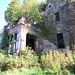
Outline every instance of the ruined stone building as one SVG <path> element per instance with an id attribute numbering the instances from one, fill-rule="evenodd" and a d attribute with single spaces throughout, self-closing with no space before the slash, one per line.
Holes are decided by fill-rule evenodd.
<path id="1" fill-rule="evenodd" d="M 57 44 L 58 49 L 59 48 L 62 48 L 71 49 L 73 44 L 74 46 L 75 44 L 75 2 L 73 1 L 67 2 L 63 2 L 59 0 L 47 0 L 47 4 L 45 8 L 43 13 L 46 17 L 47 21 L 46 19 L 46 24 L 44 25 L 48 26 L 46 25 L 50 25 L 50 22 L 52 19 L 55 24 L 54 25 L 56 28 Z"/>
<path id="2" fill-rule="evenodd" d="M 40 50 L 40 49 L 44 49 L 45 50 L 49 48 L 49 47 L 52 48 L 56 48 L 56 46 L 55 46 L 51 43 L 48 42 L 50 41 L 43 39 L 45 38 L 41 38 L 41 30 L 37 28 L 35 28 L 35 26 L 28 23 L 26 21 L 24 17 L 21 17 L 18 22 L 16 26 L 12 24 L 12 22 L 10 22 L 10 24 L 7 26 L 6 27 L 8 31 L 8 39 L 10 40 L 8 49 L 8 53 L 10 53 L 10 52 L 14 54 L 19 55 L 21 51 L 21 50 L 25 50 L 26 45 L 27 46 L 32 47 L 33 50 L 38 54 Z M 42 42 L 42 44 L 39 43 Z"/>
<path id="3" fill-rule="evenodd" d="M 35 33 L 37 32 L 40 33 L 41 31 L 39 29 L 37 29 L 33 26 L 31 24 L 25 22 L 26 21 L 24 17 L 22 17 L 19 20 L 16 26 L 13 25 L 11 22 L 10 25 L 8 26 L 8 34 L 9 34 L 9 38 L 12 41 L 9 43 L 9 51 L 8 52 L 10 53 L 11 50 L 11 46 L 13 48 L 13 51 L 11 51 L 18 54 L 20 52 L 20 50 L 25 50 L 25 48 L 27 45 L 33 48 L 32 49 L 34 49 L 36 51 L 37 54 L 39 49 L 39 42 L 38 41 L 39 38 L 37 37 L 37 34 Z M 35 32 L 36 31 L 36 32 Z"/>
<path id="4" fill-rule="evenodd" d="M 47 26 L 51 24 L 50 23 L 53 19 L 53 25 L 51 26 L 54 26 L 56 30 L 57 47 L 58 48 L 63 48 L 70 49 L 72 44 L 75 45 L 75 2 L 68 3 L 68 4 L 64 2 L 64 3 L 60 1 L 56 0 L 47 0 L 47 4 L 45 8 L 44 9 L 43 14 L 44 14 L 46 18 L 45 19 L 45 27 L 49 27 Z M 41 38 L 41 29 L 36 28 L 35 26 L 28 23 L 27 22 L 24 17 L 21 17 L 17 23 L 16 26 L 12 24 L 12 23 L 11 21 L 8 27 L 7 26 L 9 36 L 8 37 L 10 41 L 9 46 L 8 53 L 13 52 L 13 54 L 19 55 L 19 54 L 21 50 L 25 50 L 25 48 L 27 45 L 31 47 L 32 47 L 33 50 L 38 54 L 41 49 L 44 49 L 42 50 L 47 51 L 49 49 L 54 49 L 52 48 L 56 49 L 56 46 L 55 46 L 46 39 L 45 40 L 42 36 Z"/>

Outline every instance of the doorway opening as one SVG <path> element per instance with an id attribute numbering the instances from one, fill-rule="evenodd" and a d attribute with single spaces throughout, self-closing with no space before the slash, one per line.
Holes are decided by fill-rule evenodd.
<path id="1" fill-rule="evenodd" d="M 57 36 L 58 48 L 65 48 L 64 43 L 63 34 L 62 33 L 58 33 Z"/>
<path id="2" fill-rule="evenodd" d="M 26 36 L 26 46 L 27 46 L 31 47 L 35 52 L 35 43 L 36 37 L 32 35 L 28 34 Z"/>

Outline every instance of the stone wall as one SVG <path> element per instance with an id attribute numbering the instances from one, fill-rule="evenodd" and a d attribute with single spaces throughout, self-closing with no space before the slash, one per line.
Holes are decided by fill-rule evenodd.
<path id="1" fill-rule="evenodd" d="M 74 40 L 75 36 L 75 31 L 74 33 L 75 29 L 75 12 L 74 14 L 75 10 L 75 9 L 74 5 L 75 7 L 75 2 L 67 4 L 60 9 L 61 15 L 62 19 L 61 17 L 61 22 L 63 25 L 63 29 L 64 35 L 65 45 L 69 46 L 70 48 L 68 49 L 71 49 L 73 43 L 75 46 L 75 38 Z M 62 13 L 62 11 L 63 11 L 63 12 Z M 67 35 L 68 35 L 68 36 L 67 37 Z M 67 42 L 67 43 L 66 44 L 66 42 Z"/>
<path id="2" fill-rule="evenodd" d="M 27 36 L 26 38 L 27 34 L 28 34 L 32 35 L 36 37 L 35 42 L 35 51 L 38 55 L 40 49 L 39 42 L 40 40 L 39 39 L 41 30 L 37 28 L 36 28 L 32 25 L 28 23 L 25 23 L 25 20 L 23 16 L 19 21 L 16 26 L 11 25 L 13 26 L 11 28 L 9 24 L 8 29 L 8 33 L 9 35 L 13 34 L 13 39 L 9 44 L 10 47 L 11 42 L 12 44 L 16 43 L 16 50 L 11 52 L 15 54 L 16 52 L 16 55 L 20 55 L 21 51 L 21 50 L 25 50 L 26 44 L 27 39 L 26 41 Z M 14 40 L 15 35 L 14 34 L 17 33 L 17 40 Z M 23 20 L 23 21 L 22 22 L 22 20 Z M 13 46 L 14 48 L 14 45 Z M 11 48 L 9 48 L 9 49 L 10 49 Z"/>
<path id="3" fill-rule="evenodd" d="M 65 4 L 68 2 L 63 2 L 59 0 L 47 0 L 47 5 L 48 5 L 51 5 L 50 9 L 48 6 L 47 7 L 46 9 L 48 10 L 45 10 L 46 14 L 47 20 L 48 23 L 47 22 L 46 25 L 47 27 L 47 24 L 49 25 L 51 21 L 50 20 L 52 19 L 54 23 L 55 24 L 51 24 L 54 26 L 55 25 L 57 33 L 63 33 L 64 42 L 66 50 L 67 49 L 71 49 L 71 45 L 74 44 L 75 46 L 75 31 L 74 33 L 75 29 L 75 2 L 70 2 L 69 4 Z M 56 22 L 55 18 L 55 14 L 58 12 L 59 12 L 60 20 L 59 22 Z M 51 18 L 52 16 L 53 18 L 54 19 Z"/>
<path id="4" fill-rule="evenodd" d="M 57 42 L 57 38 L 56 34 L 59 33 L 63 33 L 64 42 L 65 46 L 66 49 L 70 49 L 71 48 L 71 44 L 75 44 L 75 18 L 74 14 L 75 16 L 74 9 L 75 11 L 74 4 L 75 3 L 68 5 L 66 4 L 57 0 L 48 0 L 47 7 L 46 7 L 44 12 L 43 13 L 45 16 L 45 27 L 48 28 L 51 26 L 53 27 L 53 31 L 56 38 L 56 40 Z M 26 46 L 26 35 L 28 34 L 36 36 L 35 47 L 36 50 L 35 50 L 37 54 L 38 54 L 41 49 L 42 49 L 44 53 L 49 51 L 51 49 L 57 49 L 57 48 L 52 42 L 50 43 L 48 39 L 45 39 L 45 38 L 41 36 L 41 30 L 36 28 L 35 27 L 35 26 L 30 24 L 26 22 L 24 18 L 20 19 L 16 26 L 11 27 L 7 30 L 9 30 L 8 34 L 13 34 L 13 36 L 16 32 L 17 34 L 17 40 L 12 42 L 16 42 L 16 48 L 17 56 L 20 52 L 20 50 L 24 50 Z M 56 22 L 55 17 L 55 13 L 56 13 L 59 12 L 60 20 L 59 22 Z"/>
<path id="5" fill-rule="evenodd" d="M 32 25 L 28 23 L 21 22 L 21 18 L 20 20 L 17 24 L 16 26 L 13 26 L 8 29 L 8 34 L 10 34 L 8 35 L 13 34 L 13 37 L 16 32 L 17 34 L 17 40 L 14 40 L 9 43 L 10 44 L 12 43 L 12 45 L 15 41 L 16 43 L 16 50 L 15 50 L 13 55 L 20 55 L 21 51 L 20 53 L 21 50 L 25 50 L 26 44 L 26 40 L 27 36 L 26 38 L 27 34 L 29 34 L 35 36 L 36 40 L 35 38 L 35 52 L 38 54 L 39 53 L 41 49 L 45 52 L 46 52 L 50 49 L 56 49 L 56 46 L 53 44 L 48 41 L 50 40 L 43 39 L 41 36 L 41 30 L 37 28 L 36 28 Z M 41 45 L 40 43 L 41 41 Z M 9 45 L 9 46 L 10 46 L 10 45 Z"/>
<path id="6" fill-rule="evenodd" d="M 51 50 L 56 50 L 57 48 L 53 43 L 49 42 L 49 40 L 42 38 L 41 40 L 40 49 L 42 49 L 44 53 L 48 52 L 51 48 Z"/>

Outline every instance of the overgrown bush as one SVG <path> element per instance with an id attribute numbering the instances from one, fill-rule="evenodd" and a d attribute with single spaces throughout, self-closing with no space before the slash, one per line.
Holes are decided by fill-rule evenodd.
<path id="1" fill-rule="evenodd" d="M 13 58 L 12 55 L 8 55 L 8 56 L 4 54 L 0 53 L 0 74 L 3 75 L 12 75 L 10 74 L 15 75 L 24 75 L 22 74 L 31 75 L 75 75 L 75 71 L 74 73 L 75 69 L 75 52 L 68 51 L 62 50 L 64 51 L 60 53 L 58 50 L 54 51 L 50 50 L 49 53 L 48 53 L 41 55 L 41 58 L 39 59 L 36 53 L 29 47 L 27 47 L 23 52 L 22 50 L 22 54 L 21 52 L 22 56 L 20 58 L 16 56 L 16 57 Z"/>
<path id="2" fill-rule="evenodd" d="M 39 65 L 38 61 L 38 57 L 37 54 L 30 48 L 32 47 L 28 47 L 28 45 L 24 51 L 23 50 L 21 54 L 22 54 L 21 58 L 23 62 L 27 65 L 26 67 L 40 66 Z M 38 65 L 37 66 L 37 64 L 38 64 Z"/>
<path id="3" fill-rule="evenodd" d="M 75 70 L 75 51 L 73 54 L 71 51 L 67 51 L 63 50 L 64 51 L 60 53 L 58 50 L 55 50 L 54 52 L 50 50 L 48 54 L 47 52 L 46 55 L 44 53 L 41 57 L 41 67 L 48 70 L 49 72 L 59 74 L 59 73 L 67 75 L 66 73 L 74 72 Z M 68 75 L 69 75 L 69 74 L 68 73 Z"/>
<path id="4" fill-rule="evenodd" d="M 17 56 L 13 58 L 13 56 L 9 54 L 10 55 L 2 55 L 4 54 L 0 53 L 0 71 L 4 71 L 10 69 L 14 69 L 23 68 L 21 67 L 25 68 L 29 68 L 35 66 L 39 66 L 38 59 L 38 57 L 33 50 L 31 50 L 28 46 L 25 51 L 22 52 L 22 56 L 20 58 L 18 57 Z"/>

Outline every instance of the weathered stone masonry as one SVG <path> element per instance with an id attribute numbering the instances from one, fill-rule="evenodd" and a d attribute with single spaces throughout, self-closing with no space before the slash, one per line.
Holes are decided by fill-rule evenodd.
<path id="1" fill-rule="evenodd" d="M 72 49 L 72 45 L 75 45 L 75 2 L 66 3 L 59 0 L 47 0 L 47 5 L 44 12 L 43 12 L 45 16 L 46 16 L 48 20 L 45 22 L 48 23 L 48 26 L 52 18 L 52 20 L 53 20 L 55 24 L 52 26 L 55 26 L 56 27 L 57 35 L 60 33 L 64 34 L 63 35 L 63 39 L 62 42 L 63 40 L 62 44 L 64 41 L 64 45 L 66 49 Z M 62 40 L 59 40 L 59 41 L 57 40 L 58 47 L 61 43 L 58 42 Z M 53 18 L 50 17 L 53 15 Z M 57 39 L 61 39 L 59 38 L 57 37 Z"/>
<path id="2" fill-rule="evenodd" d="M 35 36 L 37 38 L 35 39 L 35 50 L 37 54 L 39 49 L 39 40 L 38 39 L 39 37 L 37 37 L 37 34 L 34 32 L 37 31 L 39 34 L 41 32 L 40 29 L 37 29 L 29 24 L 29 23 L 23 23 L 23 20 L 22 19 L 25 19 L 23 17 L 21 18 L 20 19 L 16 26 L 13 26 L 8 28 L 9 31 L 8 32 L 9 35 L 11 35 L 12 34 L 13 35 L 13 40 L 9 44 L 13 44 L 16 43 L 16 50 L 14 51 L 14 53 L 17 53 L 17 56 L 19 54 L 20 50 L 25 50 L 25 47 L 26 47 L 26 36 L 27 36 L 27 34 L 29 34 Z M 14 38 L 15 37 L 15 33 L 17 33 L 17 37 L 16 40 Z M 14 46 L 13 46 L 14 49 Z M 21 20 L 21 21 L 20 20 Z M 24 21 L 25 21 L 25 20 Z M 10 45 L 9 45 L 10 46 Z M 12 52 L 13 52 L 13 51 Z"/>
<path id="3" fill-rule="evenodd" d="M 73 43 L 74 46 L 75 44 L 75 2 L 72 2 L 68 4 L 62 2 L 57 0 L 47 0 L 47 5 L 45 9 L 45 11 L 43 11 L 43 15 L 44 14 L 46 18 L 45 19 L 45 26 L 46 28 L 50 25 L 54 27 L 54 30 L 55 34 L 53 35 L 56 35 L 57 43 L 58 48 L 62 48 L 71 49 Z M 25 47 L 28 45 L 32 47 L 38 55 L 38 53 L 39 53 L 41 49 L 45 52 L 48 52 L 50 48 L 51 49 L 57 49 L 57 48 L 54 44 L 49 42 L 50 41 L 41 36 L 41 30 L 37 28 L 35 28 L 35 26 L 28 23 L 26 21 L 24 17 L 21 17 L 16 25 L 14 25 L 13 26 L 12 21 L 10 23 L 8 27 L 7 26 L 9 36 L 9 40 L 12 40 L 9 43 L 8 53 L 10 53 L 10 52 L 14 55 L 20 55 L 21 51 L 21 50 L 25 50 Z M 50 22 L 54 21 L 53 22 L 53 23 Z"/>
<path id="4" fill-rule="evenodd" d="M 21 17 L 18 22 L 16 26 L 14 25 L 11 24 L 13 23 L 9 24 L 8 28 L 9 40 L 13 39 L 9 44 L 8 53 L 10 53 L 10 52 L 14 55 L 20 55 L 21 51 L 21 50 L 25 50 L 25 48 L 27 45 L 33 48 L 37 54 L 39 53 L 41 49 L 45 52 L 49 50 L 50 49 L 54 49 L 52 48 L 56 49 L 56 45 L 55 47 L 52 43 L 48 43 L 50 42 L 42 37 L 41 36 L 41 30 L 36 28 L 35 27 L 35 26 L 30 24 L 26 22 L 24 17 Z"/>

